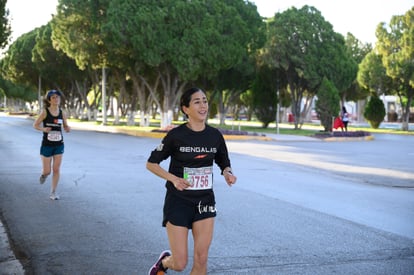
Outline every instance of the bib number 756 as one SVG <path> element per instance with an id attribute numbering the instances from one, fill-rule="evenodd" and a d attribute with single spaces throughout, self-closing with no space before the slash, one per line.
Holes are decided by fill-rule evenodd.
<path id="1" fill-rule="evenodd" d="M 188 180 L 190 183 L 192 185 L 185 190 L 200 190 L 211 189 L 212 187 L 212 170 L 210 167 L 196 168 L 187 168 L 187 166 L 184 170 L 184 178 Z"/>

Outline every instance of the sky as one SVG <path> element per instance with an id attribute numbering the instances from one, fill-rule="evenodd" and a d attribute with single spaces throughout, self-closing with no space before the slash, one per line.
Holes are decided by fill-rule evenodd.
<path id="1" fill-rule="evenodd" d="M 349 32 L 362 42 L 374 45 L 376 40 L 375 33 L 377 25 L 381 22 L 389 23 L 393 15 L 403 15 L 414 6 L 414 0 L 385 0 L 381 1 L 363 0 L 249 0 L 256 4 L 259 13 L 265 17 L 273 17 L 275 13 L 283 11 L 293 6 L 300 8 L 306 5 L 312 6 L 319 10 L 324 18 L 333 25 L 335 31 L 345 36 Z M 45 24 L 52 19 L 52 14 L 56 14 L 56 7 L 59 0 L 8 0 L 6 6 L 10 12 L 11 24 L 13 33 L 12 40 L 14 40 L 21 35 Z"/>

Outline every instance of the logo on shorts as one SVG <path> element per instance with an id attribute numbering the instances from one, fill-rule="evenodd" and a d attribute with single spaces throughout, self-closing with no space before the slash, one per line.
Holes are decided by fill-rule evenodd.
<path id="1" fill-rule="evenodd" d="M 215 213 L 216 211 L 216 209 L 214 205 L 202 205 L 200 200 L 198 207 L 199 214 L 208 213 Z"/>

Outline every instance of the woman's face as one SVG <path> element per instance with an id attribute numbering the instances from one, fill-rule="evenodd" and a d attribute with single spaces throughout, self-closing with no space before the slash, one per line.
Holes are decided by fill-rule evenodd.
<path id="1" fill-rule="evenodd" d="M 60 104 L 60 96 L 56 94 L 54 94 L 51 96 L 50 97 L 49 101 L 51 105 L 56 104 L 56 105 Z"/>
<path id="2" fill-rule="evenodd" d="M 208 102 L 206 96 L 203 91 L 199 91 L 192 94 L 191 99 L 189 103 L 189 107 L 183 106 L 183 110 L 187 115 L 190 119 L 195 120 L 204 120 L 204 122 L 207 118 L 208 112 Z"/>

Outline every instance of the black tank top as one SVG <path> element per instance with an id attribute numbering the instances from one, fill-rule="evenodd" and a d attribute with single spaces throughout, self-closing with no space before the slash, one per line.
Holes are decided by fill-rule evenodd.
<path id="1" fill-rule="evenodd" d="M 42 145 L 45 146 L 57 146 L 63 144 L 63 139 L 62 130 L 63 118 L 62 111 L 60 108 L 58 116 L 54 116 L 50 113 L 48 108 L 46 108 L 46 113 L 47 113 L 46 117 L 43 121 L 43 127 L 51 127 L 51 131 L 48 133 L 43 133 Z"/>

